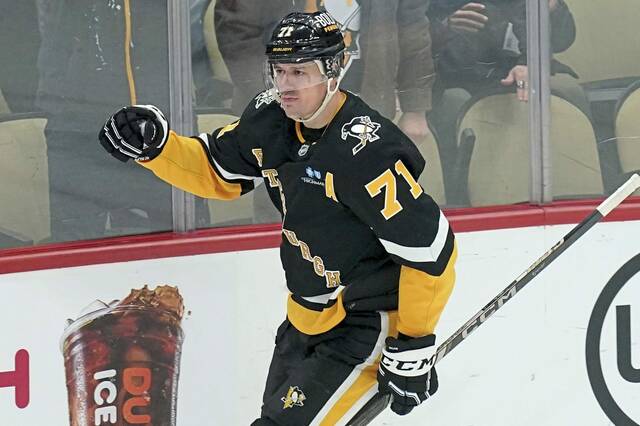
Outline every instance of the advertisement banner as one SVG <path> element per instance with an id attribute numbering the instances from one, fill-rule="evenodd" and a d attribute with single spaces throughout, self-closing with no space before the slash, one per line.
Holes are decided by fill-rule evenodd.
<path id="1" fill-rule="evenodd" d="M 0 344 L 0 424 L 16 426 L 49 425 L 248 425 L 259 416 L 262 394 L 277 327 L 285 316 L 286 287 L 277 249 L 271 249 L 108 264 L 0 275 L 2 338 Z M 640 222 L 599 223 L 503 307 L 439 364 L 440 389 L 433 398 L 403 418 L 386 410 L 372 425 L 453 425 L 508 426 L 640 424 L 640 245 Z M 435 333 L 440 344 L 569 230 L 571 225 L 460 233 L 456 287 Z"/>

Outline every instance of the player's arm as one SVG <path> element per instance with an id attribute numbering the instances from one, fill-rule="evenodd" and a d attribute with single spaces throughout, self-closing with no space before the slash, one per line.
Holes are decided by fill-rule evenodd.
<path id="1" fill-rule="evenodd" d="M 376 234 L 381 244 L 396 263 L 400 264 L 398 331 L 406 336 L 419 337 L 432 334 L 451 293 L 455 278 L 454 264 L 456 257 L 455 238 L 446 218 L 438 206 L 416 181 L 422 167 L 423 161 L 418 152 L 411 147 L 404 150 L 388 149 L 377 149 L 374 155 L 367 151 L 380 141 L 363 150 L 362 163 L 368 163 L 371 167 L 360 167 L 353 172 L 358 176 L 350 178 L 350 189 L 344 193 L 345 202 Z"/>
<path id="2" fill-rule="evenodd" d="M 428 362 L 435 350 L 435 327 L 448 300 L 454 284 L 456 252 L 455 239 L 447 220 L 433 199 L 426 194 L 416 180 L 425 162 L 413 145 L 407 142 L 398 144 L 381 140 L 362 150 L 363 155 L 350 180 L 351 184 L 343 194 L 337 193 L 338 200 L 342 195 L 344 201 L 376 234 L 382 245 L 401 269 L 399 278 L 398 337 L 387 337 L 378 373 L 379 392 L 393 394 L 392 410 L 398 414 L 406 414 L 437 391 L 438 383 L 436 371 Z"/>
<path id="3" fill-rule="evenodd" d="M 99 134 L 99 140 L 103 147 L 116 158 L 122 161 L 133 159 L 165 181 L 183 190 L 202 197 L 226 200 L 234 199 L 254 188 L 255 182 L 259 182 L 258 172 L 254 164 L 242 154 L 239 142 L 239 120 L 210 134 L 205 134 L 195 137 L 187 137 L 181 136 L 170 130 L 167 121 L 159 110 L 152 106 L 130 106 L 121 109 L 108 119 Z"/>

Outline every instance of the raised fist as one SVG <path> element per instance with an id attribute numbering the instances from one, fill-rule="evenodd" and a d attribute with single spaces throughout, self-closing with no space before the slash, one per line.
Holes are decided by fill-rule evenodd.
<path id="1" fill-rule="evenodd" d="M 106 151 L 119 160 L 125 162 L 132 158 L 136 160 L 143 161 L 152 159 L 159 155 L 168 137 L 169 128 L 168 123 L 162 112 L 156 107 L 152 105 L 134 105 L 121 108 L 108 119 L 99 133 L 99 141 Z"/>

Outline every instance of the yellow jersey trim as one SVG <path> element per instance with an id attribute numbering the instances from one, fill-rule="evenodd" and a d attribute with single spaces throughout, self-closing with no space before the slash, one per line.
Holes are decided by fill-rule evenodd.
<path id="1" fill-rule="evenodd" d="M 240 184 L 230 183 L 221 178 L 211 165 L 205 151 L 200 142 L 196 139 L 177 135 L 174 131 L 170 131 L 168 139 L 160 154 L 155 158 L 149 161 L 140 161 L 139 164 L 150 170 L 161 179 L 185 191 L 202 197 L 223 200 L 232 200 L 241 196 L 242 188 Z"/>
<path id="2" fill-rule="evenodd" d="M 398 323 L 398 331 L 410 337 L 419 337 L 433 333 L 453 289 L 455 278 L 455 264 L 457 257 L 457 246 L 455 242 L 453 250 L 443 274 L 439 276 L 433 276 L 419 270 L 405 266 L 401 267 L 399 286 Z"/>
<path id="3" fill-rule="evenodd" d="M 346 101 L 347 97 L 343 92 L 338 92 L 342 97 L 338 106 L 330 119 L 327 124 L 327 127 L 331 123 L 337 114 L 341 109 Z M 303 144 L 306 142 L 302 134 L 301 127 L 301 122 L 296 121 L 294 126 L 295 128 L 296 135 L 300 143 Z"/>
<path id="4" fill-rule="evenodd" d="M 305 334 L 310 335 L 315 335 L 323 333 L 331 329 L 341 322 L 345 318 L 346 314 L 342 301 L 342 294 L 339 294 L 336 302 L 331 306 L 326 308 L 321 311 L 316 311 L 305 307 L 296 302 L 290 293 L 287 302 L 287 314 L 289 321 L 293 324 L 296 329 Z"/>

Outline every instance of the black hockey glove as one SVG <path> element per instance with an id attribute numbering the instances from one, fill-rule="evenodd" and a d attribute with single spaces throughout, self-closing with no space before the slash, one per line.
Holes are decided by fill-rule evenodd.
<path id="1" fill-rule="evenodd" d="M 391 393 L 393 398 L 391 408 L 396 414 L 403 415 L 408 414 L 411 410 L 434 394 L 438 388 L 437 374 L 430 361 L 435 352 L 435 335 L 431 334 L 420 338 L 412 338 L 403 336 L 399 339 L 391 337 L 387 337 L 378 371 L 379 393 Z"/>
<path id="2" fill-rule="evenodd" d="M 162 112 L 157 107 L 150 105 L 135 105 L 121 108 L 108 119 L 99 133 L 99 141 L 106 151 L 119 160 L 125 162 L 131 158 L 144 161 L 152 159 L 159 155 L 168 138 L 169 128 L 168 123 Z"/>

